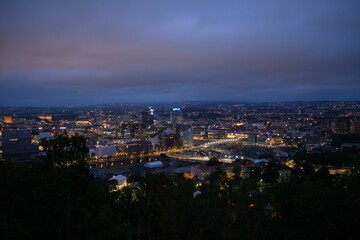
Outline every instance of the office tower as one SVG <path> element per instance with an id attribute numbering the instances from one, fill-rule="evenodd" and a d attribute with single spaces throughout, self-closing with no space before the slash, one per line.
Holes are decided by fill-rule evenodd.
<path id="1" fill-rule="evenodd" d="M 145 126 L 150 126 L 154 124 L 154 111 L 150 106 L 148 109 L 142 112 L 142 124 L 147 125 Z"/>
<path id="2" fill-rule="evenodd" d="M 183 120 L 181 110 L 180 108 L 171 108 L 170 111 L 170 124 L 179 124 L 183 122 Z"/>

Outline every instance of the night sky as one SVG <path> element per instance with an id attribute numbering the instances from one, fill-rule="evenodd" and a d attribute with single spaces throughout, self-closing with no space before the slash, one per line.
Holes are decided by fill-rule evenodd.
<path id="1" fill-rule="evenodd" d="M 245 102 L 315 100 L 360 100 L 360 0 L 311 0 L 291 1 L 287 0 L 213 1 L 178 1 L 120 0 L 108 1 L 74 0 L 68 1 L 0 0 L 0 105 L 21 106 L 69 106 L 129 102 L 170 102 L 188 100 L 234 101 Z"/>

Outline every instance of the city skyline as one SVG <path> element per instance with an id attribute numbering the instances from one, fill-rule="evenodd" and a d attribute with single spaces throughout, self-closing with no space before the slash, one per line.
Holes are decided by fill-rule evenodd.
<path id="1" fill-rule="evenodd" d="M 83 106 L 107 103 L 201 101 L 261 102 L 294 101 L 360 101 L 360 93 L 360 17 L 356 10 L 360 7 L 359 1 L 300 1 L 296 2 L 278 1 L 269 3 L 258 1 L 229 1 L 225 4 L 213 1 L 181 2 L 158 1 L 154 3 L 143 1 L 132 2 L 124 1 L 63 1 L 59 2 L 45 1 L 0 1 L 0 106 Z"/>

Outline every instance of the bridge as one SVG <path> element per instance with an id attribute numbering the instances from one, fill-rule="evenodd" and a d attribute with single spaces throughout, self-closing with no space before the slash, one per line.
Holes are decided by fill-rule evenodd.
<path id="1" fill-rule="evenodd" d="M 244 143 L 247 145 L 255 146 L 260 147 L 266 147 L 270 148 L 281 147 L 283 146 L 271 146 L 263 144 L 255 143 L 247 141 L 243 139 L 221 139 L 217 140 L 212 140 L 211 142 L 205 143 L 199 146 L 195 146 L 190 148 L 184 149 L 186 150 L 190 150 L 206 148 L 211 146 L 225 144 L 225 143 L 238 142 Z M 165 154 L 168 152 L 164 152 Z"/>

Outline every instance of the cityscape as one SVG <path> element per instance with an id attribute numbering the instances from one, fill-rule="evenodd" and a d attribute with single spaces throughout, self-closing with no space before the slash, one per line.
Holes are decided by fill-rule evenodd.
<path id="1" fill-rule="evenodd" d="M 114 1 L 110 0 L 48 1 L 1 0 L 0 8 L 0 240 L 26 239 L 93 240 L 122 239 L 255 240 L 304 239 L 351 240 L 360 239 L 360 33 L 359 1 L 314 0 L 292 1 L 180 1 Z"/>
<path id="2" fill-rule="evenodd" d="M 135 195 L 147 190 L 147 184 L 154 184 L 154 187 L 165 187 L 168 181 L 187 188 L 187 196 L 180 197 L 188 200 L 183 207 L 190 207 L 186 204 L 207 195 L 214 183 L 221 191 L 234 191 L 232 184 L 242 186 L 247 194 L 237 192 L 238 196 L 250 204 L 245 214 L 256 214 L 247 212 L 259 204 L 257 211 L 263 212 L 258 218 L 268 222 L 263 224 L 271 230 L 275 221 L 280 221 L 287 211 L 275 208 L 278 203 L 270 199 L 271 187 L 306 183 L 310 181 L 331 184 L 356 184 L 352 186 L 340 185 L 340 190 L 354 187 L 352 194 L 359 192 L 360 150 L 360 102 L 314 102 L 236 103 L 179 102 L 171 104 L 160 104 L 149 106 L 138 104 L 117 104 L 70 108 L 37 108 L 1 107 L 1 150 L 3 172 L 7 169 L 6 162 L 16 164 L 19 169 L 35 166 L 46 166 L 44 171 L 51 169 L 69 169 L 80 164 L 85 168 L 91 181 L 107 183 L 108 192 L 104 194 L 103 198 L 110 194 L 125 202 L 130 200 L 121 198 L 129 197 L 132 205 L 142 204 Z M 249 235 L 230 236 L 236 238 L 241 236 L 245 239 L 252 237 L 263 239 L 263 235 L 251 228 L 243 232 Z M 163 234 L 164 228 L 160 232 L 148 229 L 140 233 L 139 238 L 153 238 L 142 234 L 151 232 L 156 237 Z M 151 194 L 165 194 L 165 189 L 159 189 Z M 358 200 L 350 198 L 354 205 L 348 207 L 357 208 Z M 273 235 L 275 239 L 282 236 L 281 231 Z M 131 225 L 120 230 L 133 231 Z M 307 235 L 290 235 L 301 239 Z M 324 190 L 320 188 L 315 190 L 317 195 Z M 52 183 L 61 187 L 65 183 Z M 171 238 L 182 234 L 172 233 Z M 217 201 L 225 201 L 223 195 Z M 16 172 L 4 174 L 10 176 Z M 156 184 L 150 181 L 162 181 Z M 330 201 L 332 206 L 338 203 Z M 230 233 L 235 234 L 237 228 Z M 111 233 L 117 232 L 109 229 Z"/>

